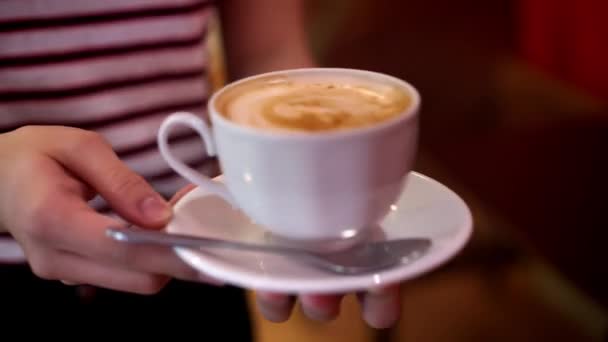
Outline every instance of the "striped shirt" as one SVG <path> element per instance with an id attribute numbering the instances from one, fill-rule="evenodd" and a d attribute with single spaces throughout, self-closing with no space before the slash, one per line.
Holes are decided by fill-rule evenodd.
<path id="1" fill-rule="evenodd" d="M 209 0 L 1 0 L 0 4 L 0 134 L 25 125 L 60 125 L 77 127 L 98 132 L 110 142 L 118 155 L 131 169 L 145 177 L 162 194 L 169 196 L 186 184 L 185 180 L 173 172 L 159 154 L 156 145 L 156 134 L 162 120 L 171 112 L 185 110 L 205 115 L 205 106 L 210 90 L 207 74 L 209 57 L 206 48 L 206 33 L 213 11 L 213 3 Z M 186 129 L 176 131 L 172 144 L 175 154 L 192 166 L 206 172 L 209 163 L 198 136 Z M 103 211 L 103 201 L 97 200 L 97 208 Z"/>

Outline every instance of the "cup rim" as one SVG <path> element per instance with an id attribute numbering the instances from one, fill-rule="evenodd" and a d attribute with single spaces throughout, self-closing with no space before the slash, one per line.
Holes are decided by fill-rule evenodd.
<path id="1" fill-rule="evenodd" d="M 228 84 L 218 90 L 209 98 L 208 105 L 208 112 L 212 121 L 215 125 L 220 125 L 235 132 L 263 139 L 298 140 L 329 140 L 350 137 L 382 131 L 390 128 L 402 123 L 417 120 L 420 114 L 421 98 L 418 90 L 410 83 L 402 79 L 384 73 L 362 69 L 346 68 L 324 67 L 310 67 L 308 68 L 299 68 L 279 70 L 252 75 L 238 80 Z M 219 113 L 216 107 L 217 99 L 223 94 L 233 88 L 243 83 L 263 77 L 297 73 L 307 73 L 310 72 L 320 72 L 350 74 L 371 76 L 380 79 L 385 79 L 396 84 L 406 91 L 413 101 L 404 111 L 402 114 L 374 125 L 344 130 L 337 130 L 319 133 L 299 132 L 281 132 L 257 129 L 252 127 L 242 125 L 232 122 Z"/>

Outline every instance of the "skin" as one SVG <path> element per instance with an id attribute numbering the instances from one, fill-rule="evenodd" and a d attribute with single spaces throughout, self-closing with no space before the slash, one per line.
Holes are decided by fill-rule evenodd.
<path id="1" fill-rule="evenodd" d="M 167 248 L 119 244 L 104 236 L 106 227 L 125 223 L 92 210 L 86 202 L 99 193 L 125 221 L 149 229 L 161 229 L 171 218 L 173 204 L 193 187 L 182 189 L 168 203 L 142 178 L 127 168 L 114 153 L 110 144 L 98 134 L 76 128 L 53 126 L 27 126 L 0 136 L 0 228 L 9 231 L 23 248 L 33 272 L 41 278 L 62 281 L 67 284 L 88 284 L 121 291 L 143 294 L 156 294 L 172 279 L 213 283 L 218 282 L 200 274 L 183 263 Z M 305 18 L 302 3 L 295 0 L 226 0 L 219 2 L 226 52 L 226 62 L 231 80 L 258 73 L 280 69 L 315 66 L 304 29 Z M 297 299 L 306 315 L 314 320 L 329 321 L 338 316 L 343 295 L 307 295 L 256 292 L 258 310 L 270 321 L 285 322 L 290 316 Z M 364 319 L 371 327 L 382 328 L 390 327 L 397 321 L 400 309 L 399 286 L 373 290 L 358 294 Z"/>

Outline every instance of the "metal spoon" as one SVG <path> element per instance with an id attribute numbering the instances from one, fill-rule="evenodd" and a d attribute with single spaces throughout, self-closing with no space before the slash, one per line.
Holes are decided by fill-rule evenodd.
<path id="1" fill-rule="evenodd" d="M 168 246 L 176 246 L 199 249 L 206 248 L 226 248 L 260 252 L 275 253 L 297 257 L 314 265 L 336 273 L 352 275 L 376 271 L 394 266 L 398 264 L 409 263 L 422 256 L 431 247 L 431 240 L 426 238 L 412 238 L 364 243 L 348 249 L 334 252 L 322 253 L 282 246 L 255 244 L 168 233 L 139 229 L 114 227 L 107 230 L 107 235 L 115 240 L 132 243 L 154 244 Z"/>

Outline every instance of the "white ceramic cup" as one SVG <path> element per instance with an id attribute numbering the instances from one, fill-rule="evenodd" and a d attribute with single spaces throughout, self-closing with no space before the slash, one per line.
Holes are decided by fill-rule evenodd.
<path id="1" fill-rule="evenodd" d="M 194 184 L 220 196 L 242 211 L 255 222 L 278 236 L 297 241 L 328 241 L 351 238 L 372 227 L 387 214 L 402 191 L 407 175 L 411 170 L 417 150 L 420 97 L 416 89 L 406 82 L 387 75 L 362 70 L 327 68 L 314 68 L 280 71 L 253 76 L 230 84 L 216 92 L 210 99 L 208 105 L 211 127 L 201 118 L 186 112 L 172 113 L 161 125 L 158 136 L 160 152 L 172 169 Z M 271 132 L 248 127 L 233 122 L 219 113 L 215 103 L 227 90 L 251 79 L 273 75 L 289 75 L 298 73 L 320 73 L 330 80 L 333 75 L 344 75 L 367 78 L 383 84 L 395 85 L 411 96 L 411 104 L 401 115 L 370 127 L 340 131 L 297 134 Z M 201 135 L 209 156 L 217 156 L 223 176 L 222 183 L 206 177 L 172 155 L 168 141 L 170 133 L 179 125 L 189 126 Z"/>

